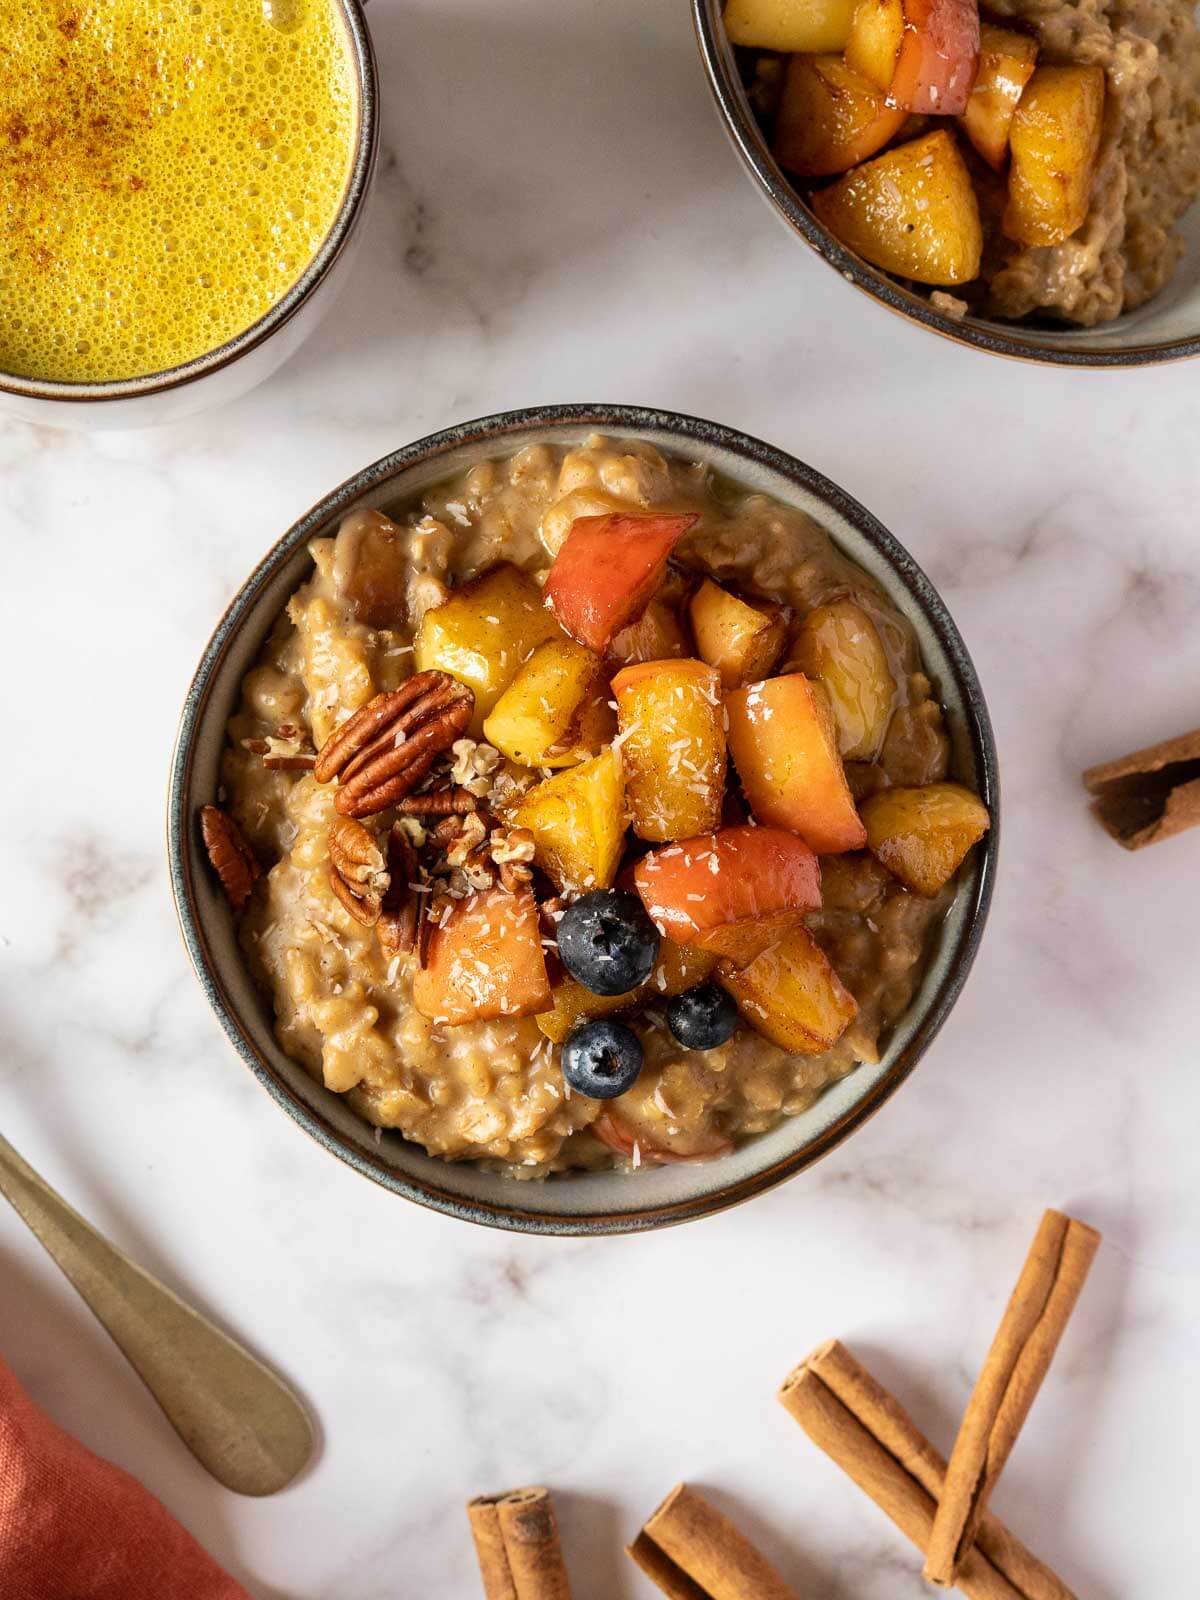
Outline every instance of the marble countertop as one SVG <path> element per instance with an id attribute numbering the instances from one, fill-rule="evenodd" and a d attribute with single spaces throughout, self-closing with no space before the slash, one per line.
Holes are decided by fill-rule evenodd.
<path id="1" fill-rule="evenodd" d="M 240 1501 L 204 1477 L 133 1375 L 11 1213 L 0 1209 L 0 1349 L 56 1419 L 146 1481 L 259 1600 L 377 1600 L 476 1593 L 463 1501 L 473 1493 L 538 1480 L 556 1487 L 580 1600 L 651 1595 L 620 1547 L 669 1487 L 685 1476 L 740 1518 L 807 1600 L 904 1600 L 925 1593 L 905 1541 L 800 1434 L 772 1397 L 788 1368 L 826 1336 L 850 1342 L 945 1447 L 1043 1207 L 1059 1204 L 1103 1228 L 1106 1244 L 996 1500 L 997 1511 L 1089 1600 L 1152 1600 L 1183 1594 L 1200 1342 L 1196 896 L 1200 833 L 1129 857 L 1086 814 L 1079 769 L 1200 721 L 1200 392 L 1194 365 L 1110 376 L 1034 370 L 949 346 L 872 306 L 781 230 L 744 177 L 711 112 L 683 4 L 374 0 L 385 102 L 384 152 L 367 243 L 347 292 L 307 348 L 268 384 L 229 410 L 162 431 L 81 438 L 0 422 L 0 665 L 8 762 L 0 803 L 3 1130 L 46 1177 L 122 1246 L 267 1356 L 311 1401 L 323 1433 L 320 1458 L 299 1484 L 270 1502 Z M 567 1243 L 474 1231 L 403 1203 L 325 1155 L 272 1105 L 223 1040 L 184 958 L 168 893 L 162 827 L 168 755 L 185 687 L 217 614 L 263 551 L 312 501 L 363 463 L 443 425 L 504 407 L 565 400 L 631 400 L 711 416 L 772 440 L 830 474 L 880 515 L 940 586 L 973 652 L 996 722 L 1007 812 L 997 898 L 978 964 L 955 1013 L 913 1079 L 873 1122 L 807 1175 L 728 1215 L 651 1236 Z"/>

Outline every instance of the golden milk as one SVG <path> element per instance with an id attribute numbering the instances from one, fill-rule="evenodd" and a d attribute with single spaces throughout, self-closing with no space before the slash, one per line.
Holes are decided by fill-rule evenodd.
<path id="1" fill-rule="evenodd" d="M 353 160 L 358 128 L 356 78 L 337 0 L 18 0 L 0 30 L 0 370 L 28 377 L 81 382 L 131 377 L 165 370 L 208 352 L 256 322 L 302 274 L 336 219 Z"/>

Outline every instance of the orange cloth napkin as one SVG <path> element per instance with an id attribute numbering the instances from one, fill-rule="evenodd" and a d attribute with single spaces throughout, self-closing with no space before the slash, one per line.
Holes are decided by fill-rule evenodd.
<path id="1" fill-rule="evenodd" d="M 244 1589 L 225 1574 L 155 1497 L 126 1472 L 96 1456 L 57 1426 L 30 1400 L 7 1365 L 0 1358 L 0 1595 L 5 1600 L 250 1600 Z"/>

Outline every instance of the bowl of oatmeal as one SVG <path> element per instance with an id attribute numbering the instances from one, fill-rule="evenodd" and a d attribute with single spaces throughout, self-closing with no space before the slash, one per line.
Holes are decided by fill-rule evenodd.
<path id="1" fill-rule="evenodd" d="M 911 557 L 868 511 L 813 469 L 772 447 L 710 422 L 632 407 L 566 406 L 505 414 L 454 428 L 397 451 L 333 491 L 275 545 L 232 602 L 205 652 L 185 705 L 172 768 L 168 827 L 173 887 L 187 951 L 226 1034 L 271 1096 L 324 1147 L 387 1188 L 451 1215 L 526 1232 L 629 1232 L 688 1219 L 741 1201 L 800 1171 L 852 1132 L 906 1080 L 960 993 L 984 927 L 997 850 L 997 764 L 986 706 L 966 649 L 941 600 Z"/>
<path id="2" fill-rule="evenodd" d="M 1076 366 L 1134 366 L 1188 357 L 1200 350 L 1200 58 L 1200 36 L 1193 0 L 820 0 L 801 8 L 783 0 L 693 0 L 694 24 L 708 80 L 727 134 L 779 218 L 853 285 L 924 327 L 976 348 L 1033 361 Z"/>

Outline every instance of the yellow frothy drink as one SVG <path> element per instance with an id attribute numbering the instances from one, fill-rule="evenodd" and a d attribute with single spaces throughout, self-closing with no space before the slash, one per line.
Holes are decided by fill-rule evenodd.
<path id="1" fill-rule="evenodd" d="M 210 351 L 256 322 L 302 274 L 336 219 L 352 164 L 358 128 L 357 92 L 349 41 L 335 0 L 16 0 L 0 29 L 0 372 L 77 383 L 133 377 L 168 369 Z"/>

